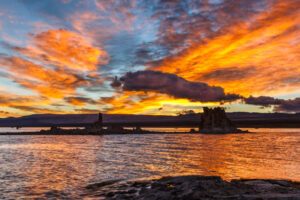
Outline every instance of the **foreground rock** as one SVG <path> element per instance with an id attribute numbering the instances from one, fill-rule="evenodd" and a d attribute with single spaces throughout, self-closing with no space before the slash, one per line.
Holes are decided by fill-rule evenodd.
<path id="1" fill-rule="evenodd" d="M 204 107 L 203 110 L 204 111 L 202 115 L 201 114 L 201 119 L 199 131 L 201 133 L 212 133 L 216 134 L 233 133 L 240 133 L 247 132 L 236 128 L 235 126 L 229 118 L 227 118 L 224 108 L 218 107 L 214 108 L 210 108 Z"/>
<path id="2" fill-rule="evenodd" d="M 176 177 L 168 177 L 160 179 L 147 181 L 137 181 L 127 182 L 109 181 L 90 185 L 86 187 L 86 192 L 81 196 L 94 199 L 112 199 L 121 200 L 125 199 L 162 200 L 177 200 L 184 199 L 188 200 L 205 199 L 209 200 L 212 199 L 244 199 L 248 200 L 261 199 L 267 199 L 271 200 L 278 199 L 300 200 L 300 183 L 297 183 L 288 181 L 266 180 L 233 180 L 229 182 L 223 180 L 219 177 L 213 176 L 208 177 L 204 176 L 180 176 Z"/>

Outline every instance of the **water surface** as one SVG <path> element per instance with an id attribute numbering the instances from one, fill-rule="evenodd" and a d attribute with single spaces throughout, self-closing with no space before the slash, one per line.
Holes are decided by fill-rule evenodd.
<path id="1" fill-rule="evenodd" d="M 46 198 L 54 194 L 58 198 L 62 197 L 79 198 L 82 188 L 91 183 L 119 179 L 125 180 L 154 178 L 166 176 L 198 174 L 203 175 L 218 175 L 227 180 L 241 178 L 259 178 L 284 179 L 300 181 L 300 129 L 251 129 L 257 133 L 243 134 L 211 135 L 193 134 L 160 134 L 138 135 L 72 136 L 50 136 L 10 135 L 0 136 L 0 199 L 33 198 Z"/>

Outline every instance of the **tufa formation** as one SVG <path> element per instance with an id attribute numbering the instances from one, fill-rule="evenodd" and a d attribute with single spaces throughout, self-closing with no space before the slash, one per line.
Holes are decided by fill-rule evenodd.
<path id="1" fill-rule="evenodd" d="M 226 117 L 225 109 L 220 107 L 212 108 L 204 107 L 203 110 L 204 111 L 202 115 L 201 116 L 201 120 L 199 130 L 199 132 L 204 133 L 215 133 L 219 134 L 230 133 L 238 133 L 245 132 L 241 130 L 236 128 L 230 119 Z"/>

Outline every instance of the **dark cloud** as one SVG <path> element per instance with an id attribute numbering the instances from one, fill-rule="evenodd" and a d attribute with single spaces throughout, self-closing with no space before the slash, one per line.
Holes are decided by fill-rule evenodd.
<path id="1" fill-rule="evenodd" d="M 247 98 L 244 98 L 244 102 L 247 104 L 263 106 L 263 107 L 274 106 L 274 111 L 279 112 L 300 112 L 300 98 L 290 99 L 287 100 L 283 99 L 274 98 L 274 97 L 265 96 L 255 97 L 251 96 Z"/>
<path id="2" fill-rule="evenodd" d="M 276 106 L 274 110 L 276 111 L 287 112 L 300 112 L 300 98 L 296 98 L 294 99 L 286 100 L 282 101 L 282 103 L 280 105 Z"/>
<path id="3" fill-rule="evenodd" d="M 139 58 L 146 59 L 150 59 L 152 58 L 150 54 L 151 54 L 151 51 L 149 49 L 145 48 L 140 48 L 136 50 L 136 54 Z"/>
<path id="4" fill-rule="evenodd" d="M 266 106 L 276 105 L 280 105 L 284 100 L 275 98 L 273 97 L 265 96 L 255 97 L 251 96 L 249 97 L 244 99 L 244 102 L 247 104 L 258 105 L 267 107 Z"/>
<path id="5" fill-rule="evenodd" d="M 261 106 L 265 107 L 274 106 L 274 111 L 283 112 L 300 112 L 300 98 L 292 99 L 288 100 L 276 98 L 268 96 L 263 96 L 255 97 L 251 96 L 246 98 L 238 94 L 225 94 L 223 87 L 211 86 L 202 82 L 196 82 L 188 81 L 174 74 L 167 73 L 163 73 L 158 71 L 154 71 L 146 70 L 147 71 L 128 72 L 122 77 L 118 81 L 117 77 L 114 81 L 116 85 L 122 83 L 122 87 L 124 91 L 153 91 L 159 93 L 167 94 L 176 98 L 184 98 L 192 100 L 190 101 L 209 102 L 230 102 L 235 100 L 242 99 L 246 104 L 253 105 Z"/>
<path id="6" fill-rule="evenodd" d="M 209 85 L 205 83 L 199 82 L 191 82 L 184 79 L 174 74 L 158 72 L 159 71 L 138 71 L 136 72 L 129 72 L 124 76 L 120 78 L 120 79 L 123 84 L 123 90 L 128 91 L 152 91 L 167 94 L 176 98 L 185 98 L 189 99 L 193 101 L 207 102 L 230 101 L 238 100 L 241 96 L 234 94 L 225 94 L 223 88 Z"/>

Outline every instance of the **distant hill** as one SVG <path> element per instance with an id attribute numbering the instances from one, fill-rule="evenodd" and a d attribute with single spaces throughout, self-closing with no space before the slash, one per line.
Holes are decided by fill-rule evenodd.
<path id="1" fill-rule="evenodd" d="M 0 119 L 0 127 L 14 127 L 18 126 L 22 127 L 27 126 L 37 127 L 41 126 L 77 126 L 89 124 L 95 122 L 98 118 L 98 114 L 37 114 L 15 118 L 12 117 L 8 118 L 4 118 Z M 184 115 L 176 116 L 154 115 L 140 115 L 118 114 L 103 114 L 103 120 L 104 124 L 118 123 L 125 124 L 130 124 L 139 123 L 143 125 L 147 124 L 151 126 L 167 125 L 174 126 L 193 126 L 197 125 L 200 121 L 201 114 Z M 300 127 L 300 113 L 296 114 L 276 113 L 257 113 L 237 112 L 232 113 L 227 113 L 228 117 L 240 127 L 257 127 L 255 126 L 264 127 Z"/>
<path id="2" fill-rule="evenodd" d="M 15 118 L 9 117 L 11 118 L 4 118 L 0 119 L 0 127 L 8 126 L 6 127 L 15 126 L 42 126 L 57 125 L 55 126 L 64 125 L 72 125 L 72 124 L 76 125 L 93 123 L 98 120 L 98 114 L 35 114 L 37 115 L 32 115 Z M 201 115 L 187 116 L 169 116 L 159 115 L 161 116 L 153 115 L 140 115 L 118 114 L 103 114 L 103 123 L 124 123 L 147 122 L 173 122 L 185 120 L 192 121 L 199 121 Z"/>

